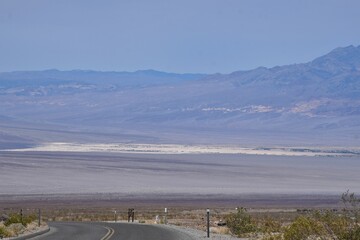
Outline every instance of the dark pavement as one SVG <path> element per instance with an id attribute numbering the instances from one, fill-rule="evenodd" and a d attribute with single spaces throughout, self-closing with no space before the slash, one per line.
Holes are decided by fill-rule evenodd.
<path id="1" fill-rule="evenodd" d="M 155 225 L 136 224 L 118 223 L 110 223 L 105 225 L 115 230 L 114 235 L 109 240 L 193 240 L 195 239 L 182 232 L 167 228 Z"/>
<path id="2" fill-rule="evenodd" d="M 48 233 L 30 240 L 104 240 L 193 240 L 195 239 L 185 233 L 168 228 L 160 227 L 162 226 L 139 224 L 117 223 L 88 223 L 66 222 L 50 222 L 51 231 Z"/>
<path id="3" fill-rule="evenodd" d="M 50 232 L 40 236 L 30 239 L 33 240 L 99 240 L 103 238 L 107 234 L 108 230 L 102 226 L 95 223 L 87 223 L 65 222 L 49 222 L 48 224 L 51 228 Z"/>

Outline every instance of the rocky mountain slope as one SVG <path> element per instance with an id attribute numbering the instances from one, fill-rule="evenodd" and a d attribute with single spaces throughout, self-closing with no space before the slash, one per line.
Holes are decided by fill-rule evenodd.
<path id="1" fill-rule="evenodd" d="M 248 71 L 239 71 L 228 74 L 176 74 L 159 72 L 150 70 L 131 73 L 127 72 L 64 71 L 51 70 L 32 72 L 20 72 L 0 73 L 0 146 L 55 141 L 105 142 L 138 142 L 225 143 L 255 145 L 276 145 L 280 144 L 299 145 L 317 145 L 360 146 L 360 47 L 349 46 L 344 48 L 338 48 L 325 55 L 307 63 L 267 68 L 261 67 Z"/>

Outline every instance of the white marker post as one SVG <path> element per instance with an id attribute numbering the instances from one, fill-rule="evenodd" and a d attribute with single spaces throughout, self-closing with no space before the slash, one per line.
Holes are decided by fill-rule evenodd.
<path id="1" fill-rule="evenodd" d="M 167 222 L 167 208 L 164 209 L 165 214 L 164 223 L 166 226 Z"/>

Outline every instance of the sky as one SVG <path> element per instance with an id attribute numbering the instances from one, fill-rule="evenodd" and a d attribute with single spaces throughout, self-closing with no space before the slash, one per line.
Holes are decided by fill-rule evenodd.
<path id="1" fill-rule="evenodd" d="M 169 72 L 184 73 L 228 73 L 239 70 L 248 70 L 261 66 L 270 67 L 295 63 L 307 62 L 330 51 L 334 48 L 360 44 L 360 13 L 360 0 L 150 0 L 0 0 L 0 72 L 27 70 L 40 70 L 49 69 L 70 70 L 74 69 L 112 71 L 134 71 L 144 69 L 152 69 Z"/>

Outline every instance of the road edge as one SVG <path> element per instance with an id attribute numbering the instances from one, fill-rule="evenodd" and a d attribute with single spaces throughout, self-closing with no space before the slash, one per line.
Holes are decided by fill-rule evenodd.
<path id="1" fill-rule="evenodd" d="M 47 229 L 43 230 L 33 233 L 17 237 L 11 238 L 6 239 L 8 240 L 25 240 L 30 238 L 34 238 L 35 237 L 46 233 L 50 231 L 50 227 L 48 225 Z"/>

